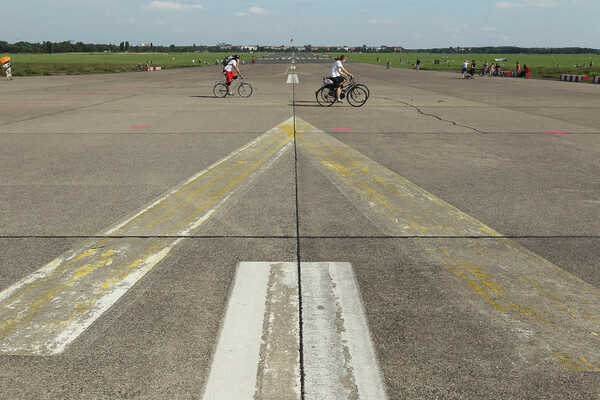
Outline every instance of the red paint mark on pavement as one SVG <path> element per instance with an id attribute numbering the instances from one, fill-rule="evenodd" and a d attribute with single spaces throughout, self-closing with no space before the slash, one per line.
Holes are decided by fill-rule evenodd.
<path id="1" fill-rule="evenodd" d="M 567 134 L 570 132 L 566 131 L 554 130 L 549 130 L 551 131 L 546 131 L 546 133 L 557 134 Z"/>

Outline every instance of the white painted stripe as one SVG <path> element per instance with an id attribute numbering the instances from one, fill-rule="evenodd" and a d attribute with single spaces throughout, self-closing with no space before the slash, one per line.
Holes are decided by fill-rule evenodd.
<path id="1" fill-rule="evenodd" d="M 357 399 L 383 400 L 387 398 L 369 332 L 360 297 L 350 263 L 302 263 L 303 335 L 305 385 L 305 399 L 321 399 L 336 400 Z"/>
<path id="2" fill-rule="evenodd" d="M 334 283 L 334 292 L 337 299 L 342 308 L 343 323 L 345 328 L 342 332 L 342 341 L 347 344 L 352 360 L 356 360 L 352 364 L 355 379 L 359 394 L 358 399 L 385 400 L 386 394 L 368 326 L 360 295 L 352 268 L 349 263 L 329 263 L 330 274 Z"/>
<path id="3" fill-rule="evenodd" d="M 287 83 L 291 83 L 298 84 L 299 82 L 299 80 L 297 74 L 289 74 L 288 76 Z"/>
<path id="4" fill-rule="evenodd" d="M 244 262 L 239 265 L 223 326 L 202 400 L 252 399 L 257 400 L 300 400 L 299 337 L 299 309 L 297 263 Z M 326 399 L 383 400 L 387 398 L 351 265 L 347 263 L 301 263 L 302 279 L 303 351 L 305 383 L 305 399 L 316 400 Z"/>
<path id="5" fill-rule="evenodd" d="M 202 400 L 263 399 L 300 400 L 300 396 L 298 294 L 297 263 L 243 262 L 238 267 L 233 289 L 207 383 Z M 282 343 L 288 344 L 287 358 L 282 361 L 273 356 L 274 352 L 281 351 Z"/>

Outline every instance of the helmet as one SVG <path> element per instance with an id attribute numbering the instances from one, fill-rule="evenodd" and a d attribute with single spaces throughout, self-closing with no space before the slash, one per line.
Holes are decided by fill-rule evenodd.
<path id="1" fill-rule="evenodd" d="M 236 54 L 235 56 L 234 54 L 234 59 L 240 59 L 240 56 Z"/>

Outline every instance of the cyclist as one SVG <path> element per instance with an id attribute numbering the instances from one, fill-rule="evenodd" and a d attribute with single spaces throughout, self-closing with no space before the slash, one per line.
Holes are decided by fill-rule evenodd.
<path id="1" fill-rule="evenodd" d="M 354 77 L 343 67 L 343 63 L 347 60 L 345 55 L 341 55 L 340 57 L 337 57 L 329 75 L 329 78 L 333 81 L 334 85 L 334 89 L 336 89 L 336 101 L 342 103 L 344 102 L 340 97 L 342 88 L 346 79 L 343 75 L 349 76 L 350 78 Z"/>
<path id="2" fill-rule="evenodd" d="M 238 67 L 240 58 L 239 55 L 234 55 L 233 57 L 223 69 L 223 73 L 226 78 L 226 83 L 228 91 L 228 95 L 234 95 L 231 91 L 231 84 L 232 80 L 237 78 L 236 74 L 233 72 L 234 68 L 238 75 L 242 78 L 241 72 Z"/>

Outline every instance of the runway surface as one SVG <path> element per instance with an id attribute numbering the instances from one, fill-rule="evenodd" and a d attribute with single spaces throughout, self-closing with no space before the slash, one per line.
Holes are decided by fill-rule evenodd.
<path id="1" fill-rule="evenodd" d="M 211 88 L 221 78 L 219 66 L 118 74 L 19 78 L 0 82 L 0 214 L 0 399 L 509 399 L 600 399 L 600 106 L 598 85 L 511 78 L 461 79 L 459 73 L 388 69 L 384 65 L 345 64 L 372 93 L 363 108 L 342 103 L 320 108 L 314 97 L 333 61 L 287 56 L 241 65 L 241 72 L 254 89 L 251 97 L 214 98 Z"/>

